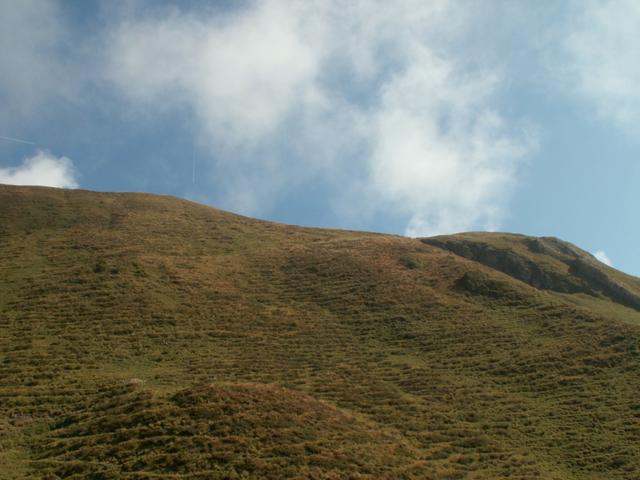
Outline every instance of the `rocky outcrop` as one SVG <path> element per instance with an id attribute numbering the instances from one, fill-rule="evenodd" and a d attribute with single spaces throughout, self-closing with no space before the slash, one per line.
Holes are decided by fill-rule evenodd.
<path id="1" fill-rule="evenodd" d="M 441 248 L 499 271 L 539 289 L 565 293 L 583 293 L 595 296 L 605 296 L 623 305 L 640 310 L 640 296 L 614 279 L 598 265 L 593 257 L 570 244 L 554 238 L 547 237 L 537 238 L 518 236 L 513 236 L 514 247 L 520 244 L 526 246 L 525 253 L 521 253 L 522 249 L 497 246 L 487 241 L 486 236 L 481 239 L 475 240 L 453 236 L 425 238 L 421 242 Z M 547 256 L 558 265 L 567 267 L 554 268 L 545 262 L 540 262 L 540 255 Z M 529 256 L 526 250 L 534 254 Z M 468 278 L 462 282 L 468 284 Z"/>
<path id="2" fill-rule="evenodd" d="M 586 283 L 592 286 L 616 302 L 640 311 L 640 296 L 631 291 L 626 287 L 613 279 L 603 271 L 593 264 L 579 257 L 570 263 L 570 273 L 580 278 Z"/>
<path id="3" fill-rule="evenodd" d="M 558 273 L 546 270 L 537 263 L 523 256 L 519 255 L 510 249 L 501 249 L 485 243 L 463 240 L 442 240 L 438 238 L 428 238 L 421 240 L 425 243 L 445 249 L 465 258 L 476 261 L 524 282 L 536 288 L 556 291 L 564 293 L 575 293 L 584 291 L 584 285 Z M 536 248 L 540 250 L 544 248 L 541 243 Z"/>

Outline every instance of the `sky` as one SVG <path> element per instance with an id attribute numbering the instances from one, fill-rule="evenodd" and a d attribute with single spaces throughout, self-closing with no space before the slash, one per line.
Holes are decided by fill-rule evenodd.
<path id="1" fill-rule="evenodd" d="M 0 0 L 0 183 L 44 185 L 105 191 L 140 191 L 174 195 L 241 214 L 291 224 L 384 232 L 415 237 L 476 230 L 506 231 L 563 238 L 593 253 L 598 259 L 631 274 L 640 275 L 640 221 L 640 2 L 630 0 L 517 2 L 494 0 L 409 0 L 393 2 L 370 0 L 140 1 L 77 0 Z"/>

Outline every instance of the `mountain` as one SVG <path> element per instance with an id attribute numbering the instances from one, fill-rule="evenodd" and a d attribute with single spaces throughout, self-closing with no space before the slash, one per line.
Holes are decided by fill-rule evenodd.
<path id="1" fill-rule="evenodd" d="M 304 228 L 254 220 L 175 198 L 144 194 L 106 193 L 33 187 L 0 186 L 0 478 L 7 479 L 187 479 L 278 478 L 351 479 L 637 479 L 640 472 L 640 280 L 601 264 L 589 254 L 561 240 L 508 234 L 474 233 L 419 239 L 370 233 Z"/>

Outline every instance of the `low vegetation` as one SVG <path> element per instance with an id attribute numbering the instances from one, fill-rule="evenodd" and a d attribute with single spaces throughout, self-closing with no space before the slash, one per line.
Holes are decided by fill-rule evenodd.
<path id="1" fill-rule="evenodd" d="M 473 234 L 471 241 L 533 259 L 548 275 L 581 285 L 582 290 L 559 291 L 535 285 L 441 245 L 395 236 L 294 227 L 253 220 L 170 197 L 0 186 L 0 479 L 100 478 L 105 479 L 218 478 L 419 479 L 636 479 L 640 471 L 640 313 L 625 299 L 640 294 L 639 280 L 594 263 L 595 267 L 632 296 L 619 298 L 596 285 L 533 242 L 543 240 L 494 234 Z"/>

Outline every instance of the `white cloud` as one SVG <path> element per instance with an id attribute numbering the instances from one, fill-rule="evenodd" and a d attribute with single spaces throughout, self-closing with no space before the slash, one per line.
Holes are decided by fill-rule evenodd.
<path id="1" fill-rule="evenodd" d="M 255 8 L 226 14 L 220 17 L 201 17 L 176 11 L 164 18 L 152 18 L 128 21 L 118 26 L 109 37 L 108 59 L 111 79 L 132 99 L 150 104 L 172 104 L 176 101 L 186 103 L 194 110 L 208 133 L 215 136 L 216 141 L 237 145 L 262 139 L 273 132 L 293 105 L 313 95 L 312 86 L 318 67 L 320 53 L 316 48 L 314 28 L 305 18 L 305 8 L 282 2 L 268 1 L 258 3 Z"/>
<path id="2" fill-rule="evenodd" d="M 162 15 L 129 18 L 112 28 L 106 38 L 107 76 L 130 101 L 135 110 L 188 108 L 193 112 L 217 162 L 215 171 L 229 203 L 221 205 L 253 213 L 269 205 L 280 191 L 316 179 L 334 187 L 333 207 L 360 216 L 391 211 L 408 219 L 407 234 L 422 235 L 477 228 L 497 228 L 504 214 L 520 161 L 531 147 L 526 135 L 514 134 L 493 104 L 501 79 L 498 72 L 455 50 L 473 19 L 472 7 L 449 1 L 364 2 L 307 2 L 264 0 L 230 11 L 198 16 L 175 9 Z"/>
<path id="3" fill-rule="evenodd" d="M 406 233 L 411 236 L 428 235 L 465 230 L 473 226 L 492 230 L 498 227 L 504 213 L 504 206 L 514 182 L 517 162 L 524 152 L 524 146 L 506 135 L 502 118 L 488 106 L 499 80 L 492 73 L 480 72 L 469 79 L 457 72 L 453 62 L 440 58 L 419 44 L 407 68 L 387 82 L 382 89 L 380 107 L 375 113 L 375 132 L 371 162 L 373 192 L 411 214 Z"/>
<path id="4" fill-rule="evenodd" d="M 20 166 L 16 167 L 0 168 L 0 183 L 18 185 L 35 185 L 68 188 L 76 188 L 78 185 L 76 178 L 76 173 L 72 161 L 65 157 L 57 157 L 47 152 L 38 151 L 35 155 L 24 160 Z"/>
<path id="5" fill-rule="evenodd" d="M 73 89 L 70 77 L 57 51 L 65 40 L 65 32 L 56 2 L 42 0 L 22 0 L 17 2 L 0 1 L 0 46 L 0 66 L 0 96 L 3 106 L 0 116 L 1 122 L 12 122 L 33 113 L 42 103 L 53 97 L 68 96 Z"/>
<path id="6" fill-rule="evenodd" d="M 612 266 L 612 263 L 607 254 L 602 250 L 597 250 L 599 251 L 594 252 L 594 255 L 597 260 L 609 266 Z"/>
<path id="7" fill-rule="evenodd" d="M 572 91 L 577 92 L 593 104 L 601 117 L 634 134 L 639 131 L 640 119 L 640 3 L 635 0 L 609 0 L 603 1 L 582 0 L 574 2 L 569 24 L 565 28 L 564 53 L 560 60 L 563 64 L 562 70 Z"/>

